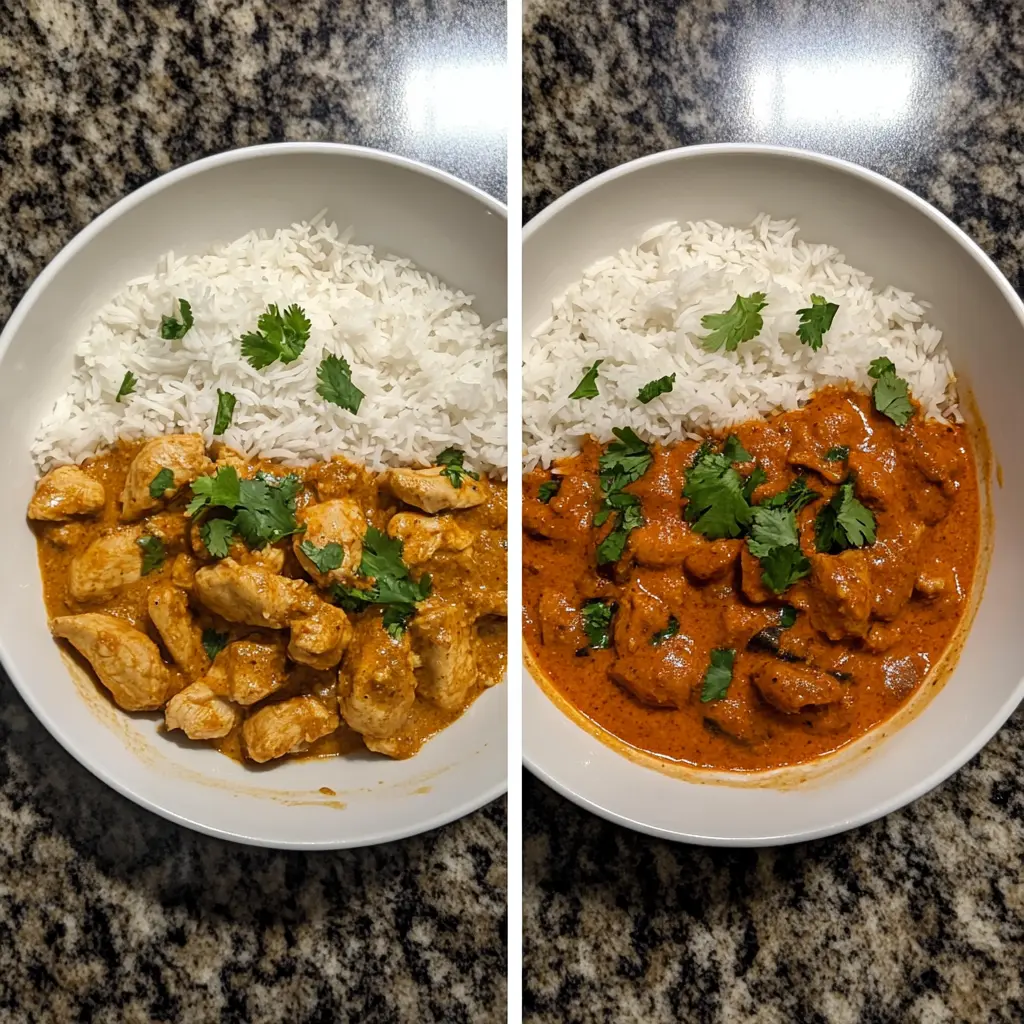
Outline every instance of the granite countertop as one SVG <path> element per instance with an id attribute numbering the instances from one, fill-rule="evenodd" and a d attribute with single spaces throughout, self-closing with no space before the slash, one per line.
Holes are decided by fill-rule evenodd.
<path id="1" fill-rule="evenodd" d="M 104 787 L 49 738 L 0 671 L 0 1021 L 147 1024 L 162 1022 L 492 1021 L 505 1020 L 506 853 L 504 800 L 434 833 L 369 850 L 310 855 L 244 848 L 188 832 L 142 810 Z M 0 0 L 0 327 L 34 276 L 77 231 L 121 196 L 170 168 L 222 149 L 278 140 L 336 140 L 376 146 L 439 165 L 504 199 L 506 127 L 487 101 L 505 55 L 505 8 L 498 0 L 414 0 L 340 4 L 317 0 L 215 0 L 134 4 L 116 0 Z"/>
<path id="2" fill-rule="evenodd" d="M 729 851 L 680 846 L 634 834 L 583 812 L 527 775 L 524 796 L 525 1019 L 531 1022 L 691 1021 L 703 1024 L 975 1024 L 1024 1020 L 1021 953 L 1024 936 L 1024 716 L 1019 711 L 980 755 L 949 781 L 907 809 L 841 837 L 778 850 Z M 1024 286 L 1021 257 L 1024 150 L 1024 10 L 1010 2 L 871 0 L 861 5 L 778 0 L 698 0 L 678 5 L 649 0 L 607 0 L 588 10 L 569 0 L 525 0 L 524 214 L 528 219 L 565 191 L 608 167 L 669 147 L 715 141 L 762 141 L 805 147 L 853 159 L 903 183 L 947 213 L 992 255 L 1020 292 Z"/>

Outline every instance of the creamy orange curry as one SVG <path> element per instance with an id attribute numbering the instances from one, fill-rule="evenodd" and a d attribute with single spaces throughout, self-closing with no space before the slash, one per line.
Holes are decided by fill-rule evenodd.
<path id="1" fill-rule="evenodd" d="M 398 759 L 411 756 L 505 674 L 506 502 L 504 486 L 462 467 L 462 453 L 449 448 L 441 465 L 427 469 L 393 469 L 378 475 L 341 457 L 297 470 L 249 459 L 220 444 L 209 450 L 200 435 L 172 435 L 143 442 L 125 442 L 79 466 L 58 467 L 41 480 L 27 512 L 36 532 L 45 598 L 53 635 L 74 648 L 117 704 L 127 711 L 162 711 L 167 729 L 209 742 L 234 757 L 262 763 L 290 755 L 325 756 L 363 747 Z"/>
<path id="2" fill-rule="evenodd" d="M 979 548 L 979 491 L 972 448 L 964 426 L 924 419 L 917 405 L 903 426 L 876 410 L 869 395 L 827 387 L 801 409 L 738 426 L 731 437 L 648 446 L 626 430 L 609 446 L 588 439 L 579 455 L 527 474 L 524 484 L 524 636 L 538 669 L 561 695 L 598 726 L 639 750 L 703 769 L 754 771 L 811 761 L 853 741 L 892 716 L 931 675 L 950 644 L 968 605 Z"/>

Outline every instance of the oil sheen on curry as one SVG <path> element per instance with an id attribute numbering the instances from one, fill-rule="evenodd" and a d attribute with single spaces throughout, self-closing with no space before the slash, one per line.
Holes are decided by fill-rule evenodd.
<path id="1" fill-rule="evenodd" d="M 223 444 L 208 448 L 201 435 L 180 434 L 118 445 L 78 466 L 58 467 L 41 480 L 27 512 L 36 530 L 46 604 L 54 636 L 74 647 L 118 706 L 131 712 L 162 711 L 166 728 L 212 744 L 234 757 L 261 763 L 292 755 L 325 756 L 364 747 L 394 758 L 409 757 L 505 674 L 506 506 L 505 487 L 464 467 L 462 452 L 448 448 L 436 467 L 373 472 L 342 457 L 299 469 L 248 460 Z"/>
<path id="2" fill-rule="evenodd" d="M 626 429 L 608 446 L 587 440 L 579 454 L 527 475 L 524 486 L 524 631 L 533 660 L 552 686 L 595 724 L 636 749 L 693 767 L 754 772 L 807 762 L 843 747 L 887 720 L 933 677 L 967 609 L 979 549 L 980 515 L 977 474 L 968 433 L 962 425 L 926 419 L 913 399 L 895 419 L 875 409 L 871 395 L 831 386 L 820 391 L 802 409 L 739 425 L 730 436 L 650 446 Z"/>

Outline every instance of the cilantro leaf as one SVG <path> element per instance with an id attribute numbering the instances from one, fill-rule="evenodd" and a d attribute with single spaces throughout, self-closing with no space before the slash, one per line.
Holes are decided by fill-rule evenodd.
<path id="1" fill-rule="evenodd" d="M 599 367 L 604 360 L 599 359 L 587 370 L 582 379 L 575 389 L 570 395 L 570 399 L 591 399 L 598 396 L 599 393 L 596 382 Z"/>
<path id="2" fill-rule="evenodd" d="M 871 361 L 869 366 L 868 375 L 876 380 L 881 378 L 886 373 L 896 374 L 896 366 L 888 357 L 879 357 Z"/>
<path id="3" fill-rule="evenodd" d="M 788 487 L 781 492 L 763 501 L 759 507 L 787 509 L 795 513 L 821 496 L 808 486 L 806 476 L 800 475 L 794 479 Z"/>
<path id="4" fill-rule="evenodd" d="M 599 460 L 600 481 L 602 492 L 606 495 L 619 490 L 639 479 L 649 468 L 654 458 L 649 448 L 636 434 L 632 429 L 628 428 L 613 428 L 613 433 L 618 440 L 607 445 Z"/>
<path id="5" fill-rule="evenodd" d="M 442 467 L 442 475 L 447 477 L 453 488 L 459 489 L 462 485 L 462 480 L 466 477 L 479 481 L 479 474 L 471 470 L 465 469 L 463 465 L 465 454 L 462 450 L 456 447 L 448 447 L 437 456 L 436 464 Z"/>
<path id="6" fill-rule="evenodd" d="M 743 496 L 748 502 L 751 502 L 753 494 L 757 488 L 767 480 L 767 472 L 759 465 L 755 465 L 751 473 L 747 478 L 743 488 Z"/>
<path id="7" fill-rule="evenodd" d="M 227 557 L 230 550 L 230 545 L 235 533 L 235 528 L 231 519 L 218 519 L 206 520 L 200 527 L 200 536 L 204 545 L 211 556 L 218 559 Z"/>
<path id="8" fill-rule="evenodd" d="M 266 474 L 259 474 L 255 479 L 239 481 L 238 510 L 234 518 L 235 528 L 250 549 L 255 550 L 276 542 L 287 536 L 304 531 L 295 517 L 295 497 L 301 482 L 293 473 L 282 479 Z"/>
<path id="9" fill-rule="evenodd" d="M 174 475 L 172 470 L 163 466 L 154 477 L 149 486 L 149 492 L 151 497 L 155 500 L 162 499 L 166 491 L 174 487 Z"/>
<path id="10" fill-rule="evenodd" d="M 555 495 L 557 495 L 561 485 L 561 478 L 555 478 L 540 484 L 538 491 L 538 498 L 541 502 L 546 504 L 550 502 Z"/>
<path id="11" fill-rule="evenodd" d="M 303 540 L 300 544 L 300 550 L 316 568 L 319 573 L 324 574 L 339 568 L 343 561 L 343 548 L 338 542 L 330 542 L 322 547 L 318 547 L 308 540 Z"/>
<path id="12" fill-rule="evenodd" d="M 399 640 L 405 631 L 415 611 L 414 606 L 401 604 L 385 606 L 382 616 L 382 624 L 386 632 L 395 640 Z"/>
<path id="13" fill-rule="evenodd" d="M 823 341 L 823 336 L 830 328 L 839 306 L 834 303 L 826 301 L 823 296 L 811 294 L 811 306 L 796 310 L 801 319 L 797 334 L 801 341 L 815 351 L 821 348 Z"/>
<path id="14" fill-rule="evenodd" d="M 282 362 L 288 364 L 298 358 L 303 351 L 308 340 L 311 328 L 311 322 L 306 316 L 304 310 L 295 303 L 287 308 L 283 316 L 277 314 L 277 306 L 268 306 L 268 313 L 261 318 L 258 324 L 261 330 L 265 330 L 264 321 L 271 316 L 271 310 L 279 318 L 282 334 Z"/>
<path id="15" fill-rule="evenodd" d="M 193 316 L 190 303 L 184 299 L 179 298 L 178 303 L 181 318 L 180 322 L 173 317 L 164 315 L 161 319 L 160 332 L 161 337 L 166 340 L 175 340 L 183 338 L 193 326 Z"/>
<path id="16" fill-rule="evenodd" d="M 135 392 L 138 381 L 137 377 L 130 370 L 125 373 L 114 401 L 120 402 L 125 397 Z"/>
<path id="17" fill-rule="evenodd" d="M 260 333 L 249 332 L 241 336 L 241 353 L 254 369 L 260 370 L 276 361 L 280 354 L 280 350 L 272 341 Z"/>
<path id="18" fill-rule="evenodd" d="M 889 418 L 898 426 L 905 426 L 913 414 L 914 408 L 909 399 L 909 388 L 906 381 L 890 373 L 886 373 L 879 378 L 872 391 L 873 400 L 876 410 Z"/>
<path id="19" fill-rule="evenodd" d="M 186 510 L 186 515 L 193 517 L 201 510 L 209 506 L 217 506 L 234 509 L 238 506 L 240 497 L 240 482 L 236 468 L 230 465 L 221 467 L 214 475 L 198 477 L 192 484 L 193 497 Z"/>
<path id="20" fill-rule="evenodd" d="M 700 700 L 704 703 L 722 699 L 726 696 L 731 683 L 735 656 L 735 649 L 715 649 L 710 652 L 710 662 L 703 678 L 703 684 Z"/>
<path id="21" fill-rule="evenodd" d="M 824 457 L 825 461 L 831 462 L 840 461 L 845 461 L 849 455 L 849 446 L 834 446 L 827 451 Z"/>
<path id="22" fill-rule="evenodd" d="M 219 632 L 212 628 L 205 628 L 202 633 L 202 638 L 201 642 L 206 653 L 211 662 L 215 659 L 217 654 L 227 646 L 228 642 L 228 634 Z"/>
<path id="23" fill-rule="evenodd" d="M 854 483 L 848 480 L 838 489 L 829 502 L 815 518 L 816 549 L 820 552 L 834 554 L 850 548 L 857 548 L 874 543 L 876 536 L 876 525 L 873 513 L 854 498 Z"/>
<path id="24" fill-rule="evenodd" d="M 161 569 L 165 562 L 166 554 L 164 542 L 157 536 L 145 535 L 137 539 L 136 543 L 142 551 L 142 575 L 145 576 Z"/>
<path id="25" fill-rule="evenodd" d="M 687 499 L 683 517 L 692 524 L 694 530 L 712 540 L 740 536 L 751 519 L 751 508 L 744 494 L 745 482 L 724 454 L 715 453 L 709 446 L 702 446 L 686 474 L 682 496 Z"/>
<path id="26" fill-rule="evenodd" d="M 810 574 L 811 568 L 810 562 L 797 544 L 774 548 L 759 559 L 762 572 L 762 582 L 776 594 L 780 594 L 794 583 Z"/>
<path id="27" fill-rule="evenodd" d="M 651 646 L 658 646 L 665 640 L 670 638 L 678 634 L 680 624 L 676 616 L 670 615 L 666 627 L 655 632 L 652 636 L 649 642 Z"/>
<path id="28" fill-rule="evenodd" d="M 796 623 L 798 612 L 792 605 L 784 605 L 781 610 L 780 625 L 781 629 L 787 629 L 792 627 Z"/>
<path id="29" fill-rule="evenodd" d="M 599 599 L 585 601 L 581 609 L 585 631 L 591 648 L 597 650 L 609 648 L 611 643 L 611 622 L 616 609 L 615 605 Z"/>
<path id="30" fill-rule="evenodd" d="M 302 354 L 309 337 L 311 325 L 304 312 L 298 305 L 291 305 L 282 316 L 277 304 L 268 304 L 267 309 L 257 320 L 258 331 L 245 333 L 242 337 L 242 354 L 255 369 L 262 369 L 279 359 L 285 364 L 293 362 Z"/>
<path id="31" fill-rule="evenodd" d="M 615 492 L 608 496 L 594 517 L 594 525 L 600 527 L 614 514 L 613 528 L 597 548 L 597 564 L 602 565 L 617 561 L 621 557 L 630 533 L 645 523 L 639 498 L 624 492 Z"/>
<path id="32" fill-rule="evenodd" d="M 655 398 L 661 395 L 672 391 L 676 378 L 676 372 L 672 374 L 653 380 L 641 387 L 638 393 L 638 400 L 643 404 L 647 404 Z"/>
<path id="33" fill-rule="evenodd" d="M 350 366 L 347 360 L 342 356 L 329 355 L 323 359 L 317 371 L 318 384 L 316 388 L 317 393 L 327 401 L 353 414 L 357 414 L 364 396 L 363 392 L 352 383 Z"/>
<path id="34" fill-rule="evenodd" d="M 748 549 L 760 562 L 762 582 L 775 593 L 781 593 L 793 583 L 809 574 L 810 563 L 800 548 L 795 513 L 791 508 L 761 505 L 753 509 L 753 520 L 747 540 Z"/>
<path id="35" fill-rule="evenodd" d="M 722 451 L 723 456 L 733 463 L 748 463 L 753 461 L 753 457 L 742 445 L 738 438 L 735 434 L 730 434 L 726 439 Z"/>
<path id="36" fill-rule="evenodd" d="M 230 425 L 237 400 L 233 394 L 217 389 L 218 403 L 213 433 L 216 436 L 224 433 Z"/>
<path id="37" fill-rule="evenodd" d="M 734 303 L 728 310 L 719 314 L 709 314 L 702 317 L 700 325 L 712 332 L 701 339 L 704 349 L 711 352 L 720 350 L 724 345 L 727 351 L 734 351 L 741 342 L 750 340 L 759 334 L 763 326 L 763 319 L 759 312 L 767 305 L 765 293 L 755 292 L 747 297 L 737 295 Z"/>

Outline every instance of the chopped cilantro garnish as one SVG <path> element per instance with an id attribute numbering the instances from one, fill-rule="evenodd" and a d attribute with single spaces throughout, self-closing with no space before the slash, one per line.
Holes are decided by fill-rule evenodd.
<path id="1" fill-rule="evenodd" d="M 618 561 L 624 550 L 630 533 L 645 523 L 639 498 L 621 491 L 608 496 L 604 504 L 595 516 L 594 522 L 595 526 L 603 525 L 614 510 L 616 517 L 613 528 L 597 548 L 597 565 L 603 565 Z"/>
<path id="2" fill-rule="evenodd" d="M 365 394 L 351 381 L 351 368 L 347 360 L 342 356 L 329 355 L 323 359 L 317 371 L 318 383 L 316 390 L 319 395 L 327 401 L 353 414 L 357 414 Z"/>
<path id="3" fill-rule="evenodd" d="M 216 436 L 224 433 L 230 425 L 237 400 L 233 394 L 217 389 L 218 403 L 213 433 Z"/>
<path id="4" fill-rule="evenodd" d="M 162 568 L 166 555 L 164 542 L 158 537 L 149 535 L 145 535 L 137 539 L 136 543 L 142 551 L 142 575 L 145 576 Z"/>
<path id="5" fill-rule="evenodd" d="M 599 599 L 585 601 L 581 609 L 585 631 L 587 635 L 590 647 L 594 649 L 607 649 L 611 643 L 610 625 L 615 611 L 615 605 L 609 603 Z"/>
<path id="6" fill-rule="evenodd" d="M 538 499 L 545 504 L 549 503 L 558 492 L 561 485 L 561 478 L 555 478 L 551 480 L 543 482 L 539 487 L 538 492 Z"/>
<path id="7" fill-rule="evenodd" d="M 700 700 L 704 703 L 721 699 L 726 696 L 732 680 L 732 675 L 735 656 L 735 649 L 715 649 L 710 652 L 710 662 L 703 678 L 703 684 Z"/>
<path id="8" fill-rule="evenodd" d="M 598 396 L 599 393 L 596 382 L 599 367 L 603 361 L 599 359 L 588 369 L 574 391 L 569 395 L 570 399 L 591 399 Z"/>
<path id="9" fill-rule="evenodd" d="M 619 490 L 639 479 L 651 465 L 653 458 L 649 448 L 630 427 L 613 429 L 613 433 L 618 440 L 607 445 L 599 460 L 600 480 L 602 492 L 606 495 Z"/>
<path id="10" fill-rule="evenodd" d="M 763 584 L 776 593 L 781 593 L 793 583 L 810 574 L 810 562 L 801 551 L 794 510 L 784 507 L 773 508 L 762 505 L 753 509 L 753 519 L 747 539 L 748 550 L 760 561 Z"/>
<path id="11" fill-rule="evenodd" d="M 683 517 L 692 524 L 694 530 L 711 539 L 740 536 L 751 519 L 751 508 L 744 494 L 745 480 L 732 466 L 731 461 L 722 453 L 716 453 L 711 445 L 705 443 L 697 452 L 693 462 L 687 471 L 682 496 L 687 499 Z"/>
<path id="12" fill-rule="evenodd" d="M 767 305 L 765 294 L 761 292 L 755 292 L 747 297 L 737 295 L 734 303 L 728 310 L 719 314 L 709 314 L 702 317 L 700 325 L 712 332 L 701 339 L 703 347 L 708 351 L 718 351 L 724 345 L 727 351 L 734 351 L 740 343 L 756 337 L 762 329 L 763 321 L 759 311 Z"/>
<path id="13" fill-rule="evenodd" d="M 292 305 L 282 314 L 276 304 L 268 304 L 267 311 L 258 318 L 258 331 L 246 333 L 241 340 L 242 354 L 255 369 L 262 369 L 279 359 L 286 364 L 293 362 L 302 354 L 309 337 L 311 325 L 304 312 L 298 305 Z"/>
<path id="14" fill-rule="evenodd" d="M 906 380 L 897 376 L 895 364 L 886 357 L 880 357 L 871 362 L 868 374 L 877 381 L 872 390 L 873 403 L 877 411 L 889 418 L 900 427 L 905 426 L 915 411 L 909 397 L 909 388 Z"/>
<path id="15" fill-rule="evenodd" d="M 763 483 L 767 480 L 767 472 L 759 465 L 755 465 L 751 473 L 747 478 L 743 488 L 743 496 L 748 502 L 751 502 L 754 491 Z"/>
<path id="16" fill-rule="evenodd" d="M 841 485 L 827 505 L 820 511 L 815 520 L 816 547 L 819 552 L 834 554 L 849 548 L 858 548 L 874 543 L 876 536 L 876 525 L 873 513 L 854 497 L 854 485 L 851 480 Z"/>
<path id="17" fill-rule="evenodd" d="M 138 379 L 130 370 L 125 373 L 114 401 L 120 402 L 125 397 L 135 392 Z"/>
<path id="18" fill-rule="evenodd" d="M 761 507 L 777 509 L 782 508 L 795 513 L 821 496 L 809 487 L 805 476 L 801 475 L 795 478 L 786 489 L 761 503 Z"/>
<path id="19" fill-rule="evenodd" d="M 453 488 L 459 489 L 465 476 L 475 480 L 479 480 L 479 474 L 471 470 L 465 469 L 463 465 L 465 454 L 462 450 L 456 447 L 448 447 L 437 456 L 437 463 L 442 469 L 442 475 L 447 477 Z"/>
<path id="20" fill-rule="evenodd" d="M 212 628 L 205 628 L 202 633 L 202 645 L 210 661 L 213 661 L 220 652 L 227 646 L 229 637 L 227 633 L 221 633 Z"/>
<path id="21" fill-rule="evenodd" d="M 343 560 L 343 548 L 338 542 L 329 542 L 322 547 L 318 547 L 308 540 L 303 540 L 300 544 L 301 551 L 315 567 L 319 573 L 324 574 L 341 567 Z"/>
<path id="22" fill-rule="evenodd" d="M 680 624 L 676 616 L 670 615 L 666 627 L 655 632 L 651 637 L 649 643 L 653 646 L 658 646 L 665 640 L 677 635 Z"/>
<path id="23" fill-rule="evenodd" d="M 722 451 L 723 456 L 733 463 L 748 463 L 753 461 L 753 457 L 743 446 L 736 435 L 730 434 L 726 439 Z"/>
<path id="24" fill-rule="evenodd" d="M 149 492 L 151 497 L 155 500 L 162 499 L 166 491 L 174 487 L 174 475 L 171 469 L 163 467 L 159 471 L 154 477 L 149 486 Z"/>
<path id="25" fill-rule="evenodd" d="M 166 340 L 175 340 L 183 338 L 193 326 L 193 316 L 190 303 L 184 299 L 179 299 L 178 304 L 181 318 L 180 322 L 173 317 L 164 315 L 161 319 L 160 332 L 161 337 Z"/>
<path id="26" fill-rule="evenodd" d="M 234 523 L 229 519 L 211 519 L 204 522 L 200 528 L 200 536 L 203 543 L 210 555 L 215 558 L 226 558 L 229 554 L 231 542 L 235 534 Z"/>
<path id="27" fill-rule="evenodd" d="M 815 351 L 823 345 L 823 336 L 830 328 L 839 306 L 831 302 L 827 302 L 823 296 L 811 294 L 811 306 L 796 310 L 801 319 L 797 334 L 801 341 Z"/>
<path id="28" fill-rule="evenodd" d="M 825 461 L 831 462 L 840 461 L 845 461 L 849 455 L 849 447 L 845 446 L 834 446 L 827 451 L 824 457 Z"/>
<path id="29" fill-rule="evenodd" d="M 673 388 L 676 378 L 676 372 L 672 374 L 653 380 L 641 387 L 638 393 L 638 400 L 643 404 L 647 404 L 660 395 L 671 392 Z"/>

